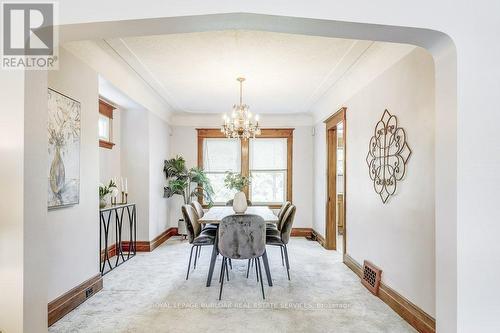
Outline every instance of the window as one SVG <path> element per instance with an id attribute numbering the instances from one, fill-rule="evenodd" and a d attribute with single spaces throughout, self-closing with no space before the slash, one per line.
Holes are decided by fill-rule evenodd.
<path id="1" fill-rule="evenodd" d="M 225 172 L 241 172 L 240 140 L 235 139 L 215 138 L 208 138 L 203 141 L 203 167 L 207 175 L 210 180 L 215 193 L 213 198 L 214 204 L 225 204 L 226 202 L 234 197 L 235 191 L 227 189 L 224 185 Z"/>
<path id="2" fill-rule="evenodd" d="M 99 114 L 99 139 L 102 140 L 110 142 L 111 140 L 110 126 L 111 120 L 107 117 L 101 114 Z"/>
<path id="3" fill-rule="evenodd" d="M 279 204 L 284 202 L 286 197 L 287 169 L 287 138 L 257 138 L 255 139 L 250 139 L 249 146 L 249 170 L 252 177 L 252 182 L 250 188 L 250 200 L 256 204 L 262 203 L 269 204 Z"/>
<path id="4" fill-rule="evenodd" d="M 243 190 L 250 201 L 257 205 L 265 205 L 275 208 L 280 207 L 283 202 L 292 200 L 292 161 L 293 129 L 262 129 L 261 134 L 258 138 L 248 140 L 228 139 L 217 129 L 198 129 L 198 166 L 204 169 L 211 181 L 215 192 L 214 204 L 221 205 L 233 198 L 235 192 L 227 190 L 224 186 L 225 171 L 240 172 L 245 176 L 252 175 L 252 185 Z"/>
<path id="5" fill-rule="evenodd" d="M 112 129 L 113 111 L 115 108 L 109 104 L 99 99 L 99 116 L 98 123 L 99 145 L 100 147 L 110 149 L 115 145 L 112 142 Z"/>

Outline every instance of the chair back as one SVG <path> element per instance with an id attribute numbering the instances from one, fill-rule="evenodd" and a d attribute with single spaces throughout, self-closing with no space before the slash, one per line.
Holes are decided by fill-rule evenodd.
<path id="1" fill-rule="evenodd" d="M 192 243 L 196 237 L 200 234 L 201 230 L 201 226 L 198 220 L 198 217 L 194 208 L 190 205 L 187 204 L 182 206 L 181 210 L 186 224 L 187 231 L 189 243 Z"/>
<path id="2" fill-rule="evenodd" d="M 277 216 L 279 220 L 279 221 L 277 226 L 279 231 L 280 229 L 281 231 L 282 221 L 283 216 L 291 204 L 291 202 L 290 201 L 286 201 L 281 207 L 279 211 Z"/>
<path id="3" fill-rule="evenodd" d="M 234 259 L 249 259 L 262 256 L 265 251 L 266 235 L 265 222 L 261 216 L 250 214 L 236 215 L 225 216 L 222 220 L 218 230 L 218 243 L 219 251 L 224 257 Z"/>
<path id="4" fill-rule="evenodd" d="M 227 201 L 225 205 L 228 206 L 233 206 L 233 199 L 231 199 Z M 251 201 L 247 199 L 246 202 L 247 200 L 247 206 L 251 206 L 253 205 Z"/>
<path id="5" fill-rule="evenodd" d="M 280 232 L 281 239 L 284 244 L 288 244 L 289 241 L 295 214 L 296 210 L 296 205 L 295 207 L 292 203 L 289 207 L 283 216 L 283 221 L 282 226 Z"/>
<path id="6" fill-rule="evenodd" d="M 197 214 L 198 218 L 202 218 L 204 215 L 204 211 L 202 206 L 199 202 L 195 200 L 191 204 L 195 210 Z"/>

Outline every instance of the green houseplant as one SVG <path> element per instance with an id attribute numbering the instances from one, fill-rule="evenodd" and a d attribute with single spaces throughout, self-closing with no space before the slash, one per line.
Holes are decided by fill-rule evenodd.
<path id="1" fill-rule="evenodd" d="M 165 161 L 163 170 L 168 184 L 164 188 L 164 197 L 170 198 L 177 194 L 182 197 L 185 204 L 190 204 L 194 198 L 196 199 L 203 198 L 207 202 L 210 207 L 213 203 L 212 196 L 214 192 L 209 179 L 203 170 L 195 167 L 188 169 L 186 166 L 186 162 L 182 156 L 177 156 Z M 183 235 L 182 231 L 185 230 L 185 224 L 182 218 L 179 221 L 179 233 Z"/>
<path id="2" fill-rule="evenodd" d="M 107 196 L 110 194 L 118 191 L 117 187 L 114 181 L 112 180 L 111 179 L 108 185 L 99 184 L 99 191 L 100 207 L 101 209 L 105 207 L 107 203 L 106 200 Z"/>

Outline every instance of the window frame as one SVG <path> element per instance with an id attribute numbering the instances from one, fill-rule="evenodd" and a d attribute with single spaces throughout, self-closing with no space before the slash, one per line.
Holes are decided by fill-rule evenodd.
<path id="1" fill-rule="evenodd" d="M 293 186 L 292 182 L 293 176 L 293 134 L 294 128 L 267 128 L 265 129 L 261 129 L 261 135 L 256 136 L 256 139 L 263 138 L 283 138 L 287 139 L 287 174 L 286 178 L 285 201 L 289 201 L 292 202 L 292 192 Z M 206 138 L 225 138 L 225 135 L 217 128 L 197 128 L 198 140 L 198 167 L 203 169 L 203 140 Z M 242 176 L 249 176 L 249 140 L 240 140 L 241 172 Z M 280 208 L 282 204 L 260 204 L 272 208 Z M 248 185 L 242 190 L 250 201 Z M 200 203 L 203 203 L 200 198 Z"/>
<path id="2" fill-rule="evenodd" d="M 108 124 L 109 126 L 109 141 L 103 140 L 99 138 L 99 147 L 108 149 L 112 149 L 115 144 L 112 142 L 113 138 L 113 112 L 115 109 L 115 107 L 99 98 L 99 104 L 98 109 L 100 114 L 108 118 L 109 120 Z"/>

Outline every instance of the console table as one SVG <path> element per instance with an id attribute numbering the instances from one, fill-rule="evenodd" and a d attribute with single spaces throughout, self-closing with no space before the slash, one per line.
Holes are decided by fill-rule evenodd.
<path id="1" fill-rule="evenodd" d="M 99 249 L 99 262 L 101 275 L 104 275 L 136 255 L 137 230 L 136 221 L 136 206 L 134 202 L 127 204 L 121 204 L 113 205 L 100 209 Z M 115 242 L 114 246 L 108 247 L 109 240 L 110 226 L 113 225 L 112 215 L 114 215 Z M 122 237 L 124 230 L 128 231 L 128 240 L 123 242 Z M 112 264 L 110 252 L 115 253 L 116 259 Z M 124 222 L 124 216 L 126 211 L 128 219 Z M 106 270 L 106 263 L 110 269 Z"/>

